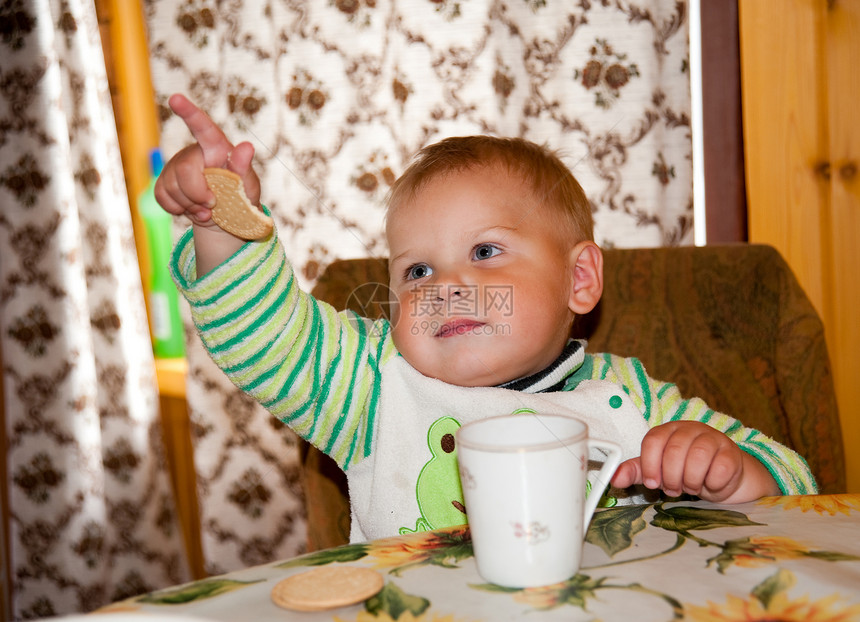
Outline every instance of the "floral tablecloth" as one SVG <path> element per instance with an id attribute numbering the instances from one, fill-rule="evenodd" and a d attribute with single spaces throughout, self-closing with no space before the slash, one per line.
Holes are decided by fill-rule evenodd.
<path id="1" fill-rule="evenodd" d="M 820 496 L 774 497 L 732 506 L 690 501 L 613 508 L 598 512 L 590 525 L 580 573 L 566 582 L 541 588 L 513 589 L 489 585 L 477 574 L 468 530 L 466 526 L 343 546 L 147 594 L 111 605 L 99 612 L 139 611 L 216 620 L 254 620 L 258 622 L 285 620 L 400 621 L 601 620 L 695 620 L 703 622 L 769 620 L 814 622 L 860 620 L 860 494 Z M 318 613 L 297 613 L 278 608 L 270 600 L 271 587 L 286 576 L 325 564 L 348 564 L 376 568 L 386 576 L 386 586 L 378 595 L 360 605 Z"/>

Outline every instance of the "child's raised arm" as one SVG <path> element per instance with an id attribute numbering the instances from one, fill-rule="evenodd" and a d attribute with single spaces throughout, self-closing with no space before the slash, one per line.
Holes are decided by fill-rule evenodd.
<path id="1" fill-rule="evenodd" d="M 211 208 L 215 199 L 206 182 L 203 172 L 204 168 L 215 167 L 231 170 L 242 178 L 246 194 L 253 204 L 259 206 L 260 194 L 259 179 L 251 167 L 254 149 L 250 143 L 244 142 L 234 146 L 222 131 L 207 115 L 184 96 L 177 94 L 170 98 L 169 105 L 176 114 L 181 117 L 197 142 L 182 149 L 168 161 L 157 181 L 155 188 L 156 199 L 165 210 L 175 215 L 187 215 L 193 226 L 198 278 L 229 258 L 244 244 L 243 240 L 224 231 L 211 220 Z"/>

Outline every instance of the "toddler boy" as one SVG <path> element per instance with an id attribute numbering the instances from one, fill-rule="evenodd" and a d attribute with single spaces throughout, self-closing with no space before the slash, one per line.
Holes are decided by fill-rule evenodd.
<path id="1" fill-rule="evenodd" d="M 277 235 L 249 244 L 221 230 L 210 218 L 211 193 L 202 174 L 205 167 L 225 167 L 242 176 L 250 201 L 259 206 L 261 184 L 250 166 L 254 148 L 247 142 L 234 146 L 211 120 L 183 96 L 175 95 L 169 103 L 198 140 L 171 158 L 156 184 L 156 197 L 167 212 L 189 216 L 193 227 L 178 243 L 171 266 L 178 286 L 191 304 L 192 315 L 207 351 L 231 379 L 302 436 L 333 457 L 348 475 L 353 517 L 351 539 L 357 541 L 467 522 L 456 466 L 455 432 L 460 425 L 489 416 L 516 413 L 564 412 L 586 420 L 592 436 L 619 442 L 626 458 L 613 477 L 609 497 L 642 499 L 639 493 L 660 490 L 671 497 L 684 493 L 731 504 L 769 495 L 815 493 L 815 482 L 804 460 L 794 452 L 724 414 L 712 411 L 701 399 L 683 399 L 674 385 L 650 379 L 639 361 L 606 354 L 586 355 L 583 342 L 568 338 L 574 317 L 592 310 L 602 294 L 602 253 L 593 240 L 591 210 L 580 186 L 556 155 L 528 141 L 481 136 L 448 139 L 424 149 L 391 189 L 386 222 L 392 307 L 391 321 L 363 319 L 350 312 L 339 312 L 299 290 Z"/>

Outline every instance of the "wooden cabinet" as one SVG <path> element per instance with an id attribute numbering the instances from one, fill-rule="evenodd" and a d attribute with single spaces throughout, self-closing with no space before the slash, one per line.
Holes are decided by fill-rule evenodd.
<path id="1" fill-rule="evenodd" d="M 147 283 L 149 261 L 144 227 L 134 202 L 146 187 L 150 178 L 149 151 L 159 145 L 159 133 L 154 94 L 150 77 L 148 50 L 142 3 L 138 0 L 95 0 L 127 188 L 132 208 L 132 217 L 142 280 Z M 185 400 L 185 377 L 187 368 L 185 359 L 156 359 L 156 367 L 160 396 L 161 416 L 166 453 L 176 500 L 176 507 L 185 540 L 189 564 L 194 578 L 201 578 L 205 575 L 200 537 L 199 515 L 197 510 L 196 481 L 187 404 Z"/>
<path id="2" fill-rule="evenodd" d="M 792 267 L 824 321 L 834 375 L 846 448 L 860 445 L 860 213 L 860 116 L 857 112 L 860 93 L 860 3 L 855 0 L 739 0 L 744 132 L 750 241 L 770 244 L 777 247 Z M 860 492 L 860 455 L 846 450 L 849 492 Z"/>

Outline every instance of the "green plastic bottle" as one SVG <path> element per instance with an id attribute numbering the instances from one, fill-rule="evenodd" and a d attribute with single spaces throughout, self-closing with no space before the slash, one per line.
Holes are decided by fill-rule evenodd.
<path id="1" fill-rule="evenodd" d="M 150 276 L 147 288 L 150 312 L 150 324 L 154 355 L 158 358 L 179 358 L 184 356 L 184 334 L 182 320 L 180 314 L 178 293 L 169 271 L 169 260 L 173 244 L 172 233 L 172 216 L 163 210 L 156 201 L 154 194 L 154 184 L 163 167 L 163 158 L 159 149 L 153 149 L 150 154 L 151 180 L 146 189 L 138 198 L 138 209 L 145 225 L 149 257 Z"/>

